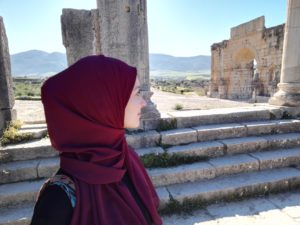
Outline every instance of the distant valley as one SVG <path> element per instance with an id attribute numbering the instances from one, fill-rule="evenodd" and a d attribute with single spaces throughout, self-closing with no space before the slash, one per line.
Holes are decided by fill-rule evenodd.
<path id="1" fill-rule="evenodd" d="M 58 52 L 48 53 L 43 51 L 37 50 L 32 50 L 23 52 L 11 55 L 11 59 L 12 71 L 13 77 L 19 77 L 23 76 L 32 77 L 43 77 L 50 76 L 65 69 L 67 66 L 66 54 Z M 187 72 L 191 74 L 209 74 L 210 72 L 211 57 L 202 55 L 191 57 L 176 57 L 168 55 L 162 54 L 149 54 L 150 72 L 150 76 L 156 76 L 162 74 L 170 73 L 175 74 L 181 74 Z"/>

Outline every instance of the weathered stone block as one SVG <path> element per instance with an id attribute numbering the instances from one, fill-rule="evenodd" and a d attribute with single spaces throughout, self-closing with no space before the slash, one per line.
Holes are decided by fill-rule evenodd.
<path id="1" fill-rule="evenodd" d="M 125 135 L 127 143 L 133 148 L 140 148 L 151 147 L 155 146 L 159 143 L 160 135 L 157 131 L 151 130 L 152 131 L 148 131 L 134 134 L 127 134 Z"/>
<path id="2" fill-rule="evenodd" d="M 244 138 L 240 138 L 230 139 L 219 141 L 221 142 L 227 146 L 227 154 L 238 154 L 243 153 L 254 152 L 258 151 L 263 150 L 269 147 L 268 142 L 266 139 L 258 137 L 248 137 Z"/>
<path id="3" fill-rule="evenodd" d="M 207 141 L 211 140 L 222 139 L 247 136 L 246 135 L 246 128 L 244 125 L 238 124 L 222 124 L 218 125 L 208 125 L 195 127 L 191 128 L 197 130 L 198 137 L 198 141 Z"/>
<path id="4" fill-rule="evenodd" d="M 254 135 L 267 134 L 286 133 L 296 132 L 300 130 L 300 121 L 298 120 L 272 120 L 270 121 L 259 121 L 243 123 L 247 128 L 247 131 L 248 135 Z"/>
<path id="5" fill-rule="evenodd" d="M 277 125 L 275 121 L 255 121 L 251 122 L 241 123 L 244 124 L 246 126 L 247 130 L 247 134 L 252 136 L 255 135 L 268 134 L 272 134 L 275 129 L 276 125 Z"/>
<path id="6" fill-rule="evenodd" d="M 300 133 L 290 133 L 288 134 L 282 134 L 266 136 L 262 137 L 266 140 L 267 140 L 269 147 L 273 149 L 286 148 L 292 147 L 296 146 L 300 144 Z"/>
<path id="7" fill-rule="evenodd" d="M 137 154 L 141 157 L 142 156 L 150 154 L 154 154 L 156 155 L 164 153 L 164 150 L 160 147 L 152 147 L 148 148 L 144 148 L 136 149 Z"/>
<path id="8" fill-rule="evenodd" d="M 52 176 L 57 172 L 59 168 L 59 164 L 60 162 L 59 158 L 51 158 L 49 159 L 45 159 L 41 160 L 37 168 L 38 176 L 40 178 L 47 178 Z"/>
<path id="9" fill-rule="evenodd" d="M 6 34 L 4 23 L 2 17 L 0 17 L 0 94 L 1 92 L 0 99 L 0 110 L 11 108 L 13 108 L 14 104 L 13 85 L 11 71 L 11 67 L 9 50 L 8 41 Z"/>
<path id="10" fill-rule="evenodd" d="M 24 160 L 40 158 L 53 157 L 58 155 L 58 151 L 54 150 L 50 143 L 50 139 L 43 139 L 39 140 L 31 141 L 30 142 L 19 144 L 9 145 L 5 147 L 0 148 L 0 162 L 9 162 L 13 161 Z"/>
<path id="11" fill-rule="evenodd" d="M 245 172 L 258 171 L 259 169 L 259 161 L 256 159 L 247 155 L 242 154 L 242 155 L 233 156 L 229 156 L 220 158 L 210 159 L 209 162 L 216 170 L 216 176 L 226 175 L 240 173 Z"/>
<path id="12" fill-rule="evenodd" d="M 154 185 L 157 186 L 167 185 L 188 182 L 192 182 L 197 180 L 210 179 L 214 178 L 215 176 L 215 169 L 210 164 L 203 162 L 199 163 L 196 163 L 166 168 L 159 168 L 149 169 L 148 172 Z"/>
<path id="13" fill-rule="evenodd" d="M 0 138 L 2 135 L 3 131 L 7 125 L 7 122 L 11 121 L 13 116 L 13 112 L 12 109 L 14 105 L 13 82 L 12 80 L 11 67 L 9 50 L 8 41 L 4 25 L 3 19 L 4 18 L 0 17 L 0 94 Z"/>
<path id="14" fill-rule="evenodd" d="M 221 143 L 216 141 L 210 141 L 212 142 L 192 143 L 187 145 L 181 146 L 175 146 L 168 148 L 167 149 L 167 153 L 170 154 L 181 154 L 187 156 L 194 156 L 213 157 L 218 157 L 224 155 L 224 144 Z"/>
<path id="15" fill-rule="evenodd" d="M 169 193 L 165 187 L 159 187 L 155 189 L 157 190 L 156 191 L 159 197 L 160 201 L 159 207 L 160 209 L 165 207 L 165 205 L 169 202 L 170 198 L 170 197 Z"/>
<path id="16" fill-rule="evenodd" d="M 197 142 L 197 131 L 193 129 L 186 128 L 184 129 L 180 129 L 165 131 L 160 132 L 161 136 L 161 144 L 170 145 L 186 144 L 187 143 Z"/>
<path id="17" fill-rule="evenodd" d="M 290 183 L 300 178 L 300 171 L 290 168 L 259 172 L 254 172 L 243 174 L 238 174 L 230 176 L 222 177 L 206 181 L 201 181 L 190 183 L 170 185 L 168 189 L 173 198 L 181 202 L 186 199 L 192 200 L 199 198 L 207 202 L 213 202 L 221 200 L 229 200 L 246 197 L 259 194 L 263 194 L 269 191 L 288 190 L 289 188 L 286 182 Z"/>
<path id="18" fill-rule="evenodd" d="M 27 182 L 7 184 L 0 185 L 0 207 L 2 208 L 9 207 L 22 204 L 23 203 L 33 203 L 36 199 L 36 195 L 38 191 L 42 184 L 43 184 L 44 180 L 40 180 L 42 181 L 29 182 Z"/>
<path id="19" fill-rule="evenodd" d="M 1 164 L 0 167 L 0 184 L 7 183 L 9 183 L 37 178 L 37 169 L 38 161 L 36 160 L 32 160 L 28 161 L 25 161 L 9 163 Z"/>
<path id="20" fill-rule="evenodd" d="M 63 43 L 66 48 L 68 65 L 70 65 L 74 63 L 85 56 L 99 54 L 100 52 L 99 45 L 96 40 L 97 36 L 96 30 L 99 30 L 98 25 L 98 10 L 87 10 L 67 9 L 63 9 L 61 19 Z"/>
<path id="21" fill-rule="evenodd" d="M 251 153 L 249 154 L 259 160 L 260 168 L 261 170 L 277 168 L 282 167 L 287 167 L 292 165 L 296 165 L 300 164 L 300 148 L 295 148 L 297 149 L 283 149 L 275 151 L 261 152 Z"/>

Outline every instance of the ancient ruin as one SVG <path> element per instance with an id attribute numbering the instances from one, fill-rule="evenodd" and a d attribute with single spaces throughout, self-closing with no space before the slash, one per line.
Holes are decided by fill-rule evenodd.
<path id="1" fill-rule="evenodd" d="M 288 10 L 287 21 L 284 36 L 284 47 L 280 83 L 278 84 L 279 90 L 270 100 L 269 103 L 271 104 L 283 106 L 300 106 L 300 45 L 300 41 L 299 37 L 300 33 L 300 2 L 296 0 L 289 0 L 288 3 Z"/>
<path id="2" fill-rule="evenodd" d="M 0 136 L 8 123 L 10 121 L 16 117 L 16 112 L 12 109 L 14 105 L 13 83 L 12 82 L 11 67 L 9 49 L 8 44 L 8 40 L 6 34 L 4 23 L 2 17 L 0 17 L 0 94 L 1 92 L 0 99 Z"/>
<path id="3" fill-rule="evenodd" d="M 231 28 L 231 36 L 229 40 L 225 40 L 219 43 L 216 43 L 211 46 L 211 55 L 212 59 L 211 72 L 211 81 L 208 96 L 212 97 L 230 99 L 250 99 L 259 96 L 272 96 L 277 90 L 277 84 L 279 83 L 283 48 L 284 30 L 284 24 L 269 28 L 265 28 L 265 18 L 263 16 L 235 27 Z"/>
<path id="4" fill-rule="evenodd" d="M 121 3 L 117 1 L 113 1 L 97 0 L 98 8 L 90 11 L 84 10 L 64 9 L 61 17 L 62 27 L 63 42 L 67 50 L 67 56 L 69 65 L 75 62 L 84 56 L 98 54 L 102 54 L 120 59 L 137 68 L 139 79 L 140 79 L 142 95 L 147 102 L 147 106 L 142 111 L 142 129 L 150 129 L 155 127 L 160 115 L 156 107 L 150 99 L 153 93 L 150 91 L 149 72 L 149 56 L 148 43 L 147 12 L 145 0 L 133 0 L 125 1 Z"/>

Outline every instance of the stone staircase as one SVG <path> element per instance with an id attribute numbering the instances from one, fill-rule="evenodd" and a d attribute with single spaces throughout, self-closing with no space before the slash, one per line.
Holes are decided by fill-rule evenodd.
<path id="1" fill-rule="evenodd" d="M 161 213 L 173 213 L 179 210 L 198 208 L 219 201 L 228 201 L 276 192 L 288 191 L 300 187 L 300 122 L 297 118 L 298 114 L 294 109 L 274 107 L 258 107 L 250 108 L 194 111 L 170 113 L 163 118 L 164 123 L 176 120 L 176 128 L 164 131 L 152 130 L 128 134 L 126 136 L 129 145 L 135 148 L 145 165 L 161 199 L 160 209 Z M 47 177 L 51 176 L 58 169 L 59 163 L 57 152 L 52 149 L 48 138 L 38 139 L 46 133 L 46 126 L 41 124 L 23 126 L 22 132 L 33 132 L 36 139 L 26 143 L 6 146 L 0 149 L 0 225 L 10 225 L 29 224 L 37 192 Z"/>

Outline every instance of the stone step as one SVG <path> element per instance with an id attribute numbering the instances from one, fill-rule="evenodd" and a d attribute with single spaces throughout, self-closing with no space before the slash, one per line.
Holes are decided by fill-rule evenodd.
<path id="1" fill-rule="evenodd" d="M 300 131 L 300 120 L 292 119 L 294 120 L 282 120 L 260 121 L 244 122 L 240 123 L 222 124 L 218 124 L 199 126 L 188 128 L 177 129 L 165 131 L 160 132 L 161 138 L 161 144 L 166 145 L 177 145 L 190 143 L 195 142 L 199 142 L 217 140 L 230 138 L 234 138 L 250 136 L 256 136 L 264 134 L 270 134 L 289 133 L 296 132 Z"/>
<path id="2" fill-rule="evenodd" d="M 0 161 L 1 163 L 14 161 L 25 160 L 40 158 L 44 158 L 56 156 L 58 155 L 58 152 L 54 150 L 50 143 L 50 139 L 48 138 L 44 138 L 40 140 L 33 140 L 25 143 L 10 145 L 4 147 L 0 147 Z"/>
<path id="3" fill-rule="evenodd" d="M 18 132 L 21 134 L 30 134 L 32 135 L 32 139 L 38 139 L 42 138 L 46 136 L 48 132 L 47 130 L 47 126 L 44 122 L 43 124 L 25 124 L 20 128 Z"/>
<path id="4" fill-rule="evenodd" d="M 200 126 L 192 128 L 179 129 L 159 132 L 153 130 L 149 131 L 130 134 L 126 134 L 126 138 L 129 145 L 136 149 L 154 147 L 158 145 L 166 146 L 173 145 L 180 145 L 207 141 L 218 140 L 241 137 L 265 134 L 273 134 L 299 131 L 300 127 L 300 120 L 275 120 L 271 121 L 258 121 L 236 124 L 224 124 Z M 14 161 L 31 159 L 52 157 L 58 154 L 51 146 L 48 137 L 40 140 L 35 140 L 24 143 L 11 145 L 4 147 L 0 147 L 0 162 Z M 25 125 L 23 130 L 29 130 L 32 128 L 42 128 L 44 124 L 39 124 L 37 125 Z"/>
<path id="5" fill-rule="evenodd" d="M 174 208 L 174 203 L 181 205 L 196 205 L 201 203 L 202 205 L 213 203 L 219 201 L 230 201 L 252 196 L 262 195 L 295 189 L 300 187 L 300 170 L 293 168 L 279 168 L 281 169 L 276 169 L 261 171 L 257 171 L 249 173 L 232 175 L 228 176 L 220 177 L 210 180 L 192 182 L 188 182 L 180 184 L 176 184 L 160 187 L 156 189 L 160 198 L 160 209 L 169 208 L 171 203 Z"/>
<path id="6" fill-rule="evenodd" d="M 203 180 L 214 179 L 221 176 L 242 173 L 247 173 L 255 171 L 260 171 L 275 168 L 300 165 L 300 148 L 296 148 L 294 149 L 285 149 L 273 151 L 238 155 L 212 159 L 206 162 L 201 162 L 174 167 L 166 168 L 158 168 L 148 169 L 148 173 L 155 187 Z M 24 190 L 30 190 L 32 195 L 34 189 L 38 190 L 34 183 L 40 184 L 40 181 L 28 182 L 21 182 L 23 174 L 28 179 L 37 179 L 49 177 L 56 172 L 59 166 L 59 161 L 57 157 L 52 159 L 44 159 L 39 162 L 34 162 L 33 160 L 27 164 L 27 170 L 23 168 L 17 168 L 13 172 L 13 166 L 17 163 L 11 163 L 11 170 L 6 171 L 11 176 L 3 174 L 2 178 L 0 179 L 9 182 L 10 179 L 15 176 L 14 181 L 21 180 L 17 183 L 7 184 L 0 185 L 0 204 L 7 204 L 5 206 L 16 205 L 18 201 L 24 202 L 25 201 L 33 198 L 28 198 L 28 194 L 22 198 L 18 197 L 23 193 L 16 194 L 16 187 L 19 184 L 19 189 L 21 193 Z M 25 173 L 29 171 L 27 176 Z M 30 171 L 34 171 L 30 175 Z"/>
<path id="7" fill-rule="evenodd" d="M 277 119 L 284 119 L 285 115 L 288 115 L 294 117 L 298 115 L 297 111 L 290 107 L 281 107 L 266 105 L 261 105 L 263 106 L 251 107 L 225 108 L 214 109 L 204 110 L 194 110 L 174 112 L 167 112 L 169 118 L 165 118 L 165 120 L 170 119 L 176 119 L 177 128 L 184 128 L 197 126 L 201 125 L 216 124 L 235 123 L 239 122 L 252 121 L 266 120 Z"/>
<path id="8" fill-rule="evenodd" d="M 158 186 L 164 184 L 178 183 L 192 180 L 212 178 L 222 175 L 255 170 L 262 169 L 267 169 L 275 167 L 282 167 L 300 164 L 300 151 L 298 147 L 293 149 L 283 149 L 272 151 L 262 152 L 247 154 L 229 155 L 218 158 L 212 158 L 205 162 L 201 162 L 167 168 L 152 168 L 148 169 L 155 185 Z M 52 176 L 59 169 L 59 157 L 49 158 L 4 163 L 0 165 L 0 184 L 9 183 L 43 178 Z M 156 154 L 165 152 L 160 148 L 149 148 L 137 150 L 138 155 L 141 156 L 147 154 Z"/>
<path id="9" fill-rule="evenodd" d="M 290 148 L 300 144 L 300 133 L 290 133 L 286 134 L 267 135 L 260 137 L 249 137 L 228 139 L 217 141 L 195 143 L 179 146 L 175 146 L 168 148 L 165 150 L 159 147 L 144 148 L 135 150 L 140 156 L 153 153 L 156 154 L 167 152 L 169 154 L 175 154 L 187 156 L 201 156 L 211 158 L 227 155 L 242 154 L 253 152 L 283 148 Z M 25 180 L 32 176 L 33 179 L 41 177 L 44 174 L 49 175 L 56 170 L 55 164 L 53 165 L 51 157 L 58 155 L 58 152 L 54 151 L 50 144 L 49 139 L 42 139 L 42 140 L 30 142 L 22 145 L 15 148 L 11 146 L 7 149 L 0 150 L 1 166 L 0 183 L 13 182 L 19 181 L 20 177 Z M 51 169 L 43 171 L 44 165 L 43 163 L 50 163 Z M 40 159 L 25 161 L 27 158 L 38 158 Z M 16 163 L 15 160 L 23 160 L 24 162 Z M 47 158 L 43 161 L 42 157 Z"/>
<path id="10" fill-rule="evenodd" d="M 160 210 L 169 207 L 169 204 L 174 204 L 174 200 L 180 205 L 188 203 L 191 204 L 199 204 L 199 202 L 203 204 L 208 204 L 224 200 L 234 200 L 252 196 L 263 195 L 269 193 L 285 191 L 291 190 L 300 187 L 300 170 L 292 168 L 284 168 L 280 169 L 277 169 L 255 172 L 244 174 L 240 174 L 217 178 L 212 180 L 208 180 L 171 185 L 156 188 L 158 194 L 160 198 Z M 29 224 L 32 215 L 33 209 L 34 196 L 33 192 L 39 188 L 43 181 L 41 181 L 31 185 L 27 182 L 13 187 L 11 184 L 9 189 L 11 193 L 20 198 L 22 193 L 19 189 L 23 189 L 22 203 L 18 205 L 11 205 L 3 207 L 3 198 L 0 202 L 0 225 L 10 225 Z M 0 186 L 0 197 L 2 193 L 2 190 Z M 35 185 L 35 188 L 31 188 Z"/>
<path id="11" fill-rule="evenodd" d="M 198 180 L 213 179 L 220 176 L 257 171 L 260 171 L 275 168 L 294 166 L 300 165 L 300 148 L 296 148 L 292 149 L 283 149 L 272 151 L 246 154 L 242 154 L 231 156 L 226 156 L 219 158 L 215 158 L 211 159 L 206 162 L 200 162 L 173 167 L 165 168 L 151 168 L 147 170 L 155 186 L 161 186 L 180 183 L 193 182 Z"/>
<path id="12" fill-rule="evenodd" d="M 39 179 L 52 176 L 59 168 L 59 157 L 52 157 L 50 158 L 46 158 L 34 159 L 30 160 L 16 161 L 5 163 L 0 164 L 0 184 L 10 183 L 23 181 L 30 180 Z M 159 147 L 149 148 L 141 149 L 137 152 L 140 157 L 147 154 L 153 154 L 164 153 L 163 149 Z"/>
<path id="13" fill-rule="evenodd" d="M 57 157 L 55 158 L 50 158 L 30 160 L 12 162 L 8 163 L 5 163 L 0 165 L 0 184 L 10 183 L 23 181 L 30 180 L 39 179 L 52 176 L 58 169 L 59 167 L 59 158 Z"/>
<path id="14" fill-rule="evenodd" d="M 0 164 L 0 184 L 17 182 L 22 181 L 37 179 L 46 177 L 50 177 L 52 174 L 56 172 L 59 167 L 59 157 L 51 157 L 49 158 L 44 158 L 25 160 L 20 161 L 4 162 Z M 150 154 L 157 154 L 165 152 L 162 148 L 158 147 L 153 147 L 151 148 L 140 149 L 137 152 L 139 156 Z"/>
<path id="15" fill-rule="evenodd" d="M 1 208 L 0 211 L 0 225 L 29 225 L 31 221 L 31 219 L 33 212 L 34 204 L 32 203 L 22 204 L 18 206 L 11 208 Z"/>
<path id="16" fill-rule="evenodd" d="M 23 124 L 20 129 L 20 130 L 24 130 L 39 129 L 47 129 L 47 124 L 45 123 L 37 123 L 35 124 Z"/>
<path id="17" fill-rule="evenodd" d="M 46 179 L 42 179 L 42 180 L 29 181 L 14 183 L 8 184 L 4 184 L 0 185 L 0 208 L 11 207 L 13 207 L 19 205 L 23 203 L 30 203 L 35 202 L 38 191 Z"/>
<path id="18" fill-rule="evenodd" d="M 15 161 L 34 159 L 39 158 L 43 158 L 52 157 L 58 155 L 58 152 L 54 150 L 54 149 L 51 145 L 49 138 L 44 138 L 40 140 L 32 140 L 25 143 L 13 144 L 4 147 L 0 147 L 0 163 Z M 127 143 L 131 146 L 136 146 L 133 148 L 142 148 L 138 146 L 146 147 L 151 148 L 149 147 L 154 147 L 159 143 L 160 135 L 157 131 L 147 131 L 139 133 L 130 135 L 126 134 Z"/>
<path id="19" fill-rule="evenodd" d="M 169 154 L 180 154 L 186 156 L 192 156 L 215 157 L 219 157 L 225 155 L 243 154 L 252 152 L 256 152 L 268 150 L 273 150 L 281 148 L 290 148 L 296 146 L 300 144 L 300 133 L 289 133 L 287 134 L 263 135 L 259 137 L 246 137 L 227 139 L 214 141 L 204 142 L 199 142 L 183 145 L 178 146 L 174 146 L 164 149 Z"/>

